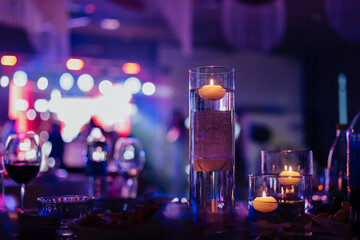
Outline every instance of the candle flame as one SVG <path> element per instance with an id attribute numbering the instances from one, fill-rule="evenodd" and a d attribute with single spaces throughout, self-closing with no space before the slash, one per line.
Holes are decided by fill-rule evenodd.
<path id="1" fill-rule="evenodd" d="M 282 186 L 281 189 L 281 194 L 284 194 L 284 190 Z"/>
<path id="2" fill-rule="evenodd" d="M 214 79 L 210 79 L 210 85 L 214 85 Z"/>
<path id="3" fill-rule="evenodd" d="M 284 168 L 285 171 L 287 171 L 287 165 L 285 165 Z"/>
<path id="4" fill-rule="evenodd" d="M 342 178 L 343 177 L 339 176 L 338 181 L 338 191 L 340 191 L 341 193 L 342 189 Z"/>
<path id="5" fill-rule="evenodd" d="M 289 173 L 292 173 L 292 167 L 290 165 L 289 169 Z"/>
<path id="6" fill-rule="evenodd" d="M 264 190 L 262 196 L 264 199 L 266 196 L 266 194 Z"/>

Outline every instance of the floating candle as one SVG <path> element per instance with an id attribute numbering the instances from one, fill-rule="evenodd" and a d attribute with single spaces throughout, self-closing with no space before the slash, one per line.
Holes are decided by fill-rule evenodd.
<path id="1" fill-rule="evenodd" d="M 279 175 L 279 179 L 278 177 L 279 182 L 283 185 L 295 185 L 299 183 L 300 179 L 300 173 L 295 171 L 292 171 L 292 167 L 290 165 L 288 172 L 287 169 L 287 165 L 285 165 L 284 170 Z"/>
<path id="2" fill-rule="evenodd" d="M 209 172 L 212 171 L 228 171 L 232 170 L 232 165 L 233 167 L 232 160 L 233 159 L 195 159 L 194 164 L 194 170 L 197 171 Z"/>
<path id="3" fill-rule="evenodd" d="M 214 80 L 212 79 L 210 79 L 210 83 L 209 85 L 205 85 L 201 88 L 199 89 L 199 93 L 200 97 L 206 100 L 216 101 L 219 100 L 225 96 L 226 92 L 226 91 L 222 86 L 218 85 L 214 85 Z"/>
<path id="4" fill-rule="evenodd" d="M 278 204 L 275 198 L 271 196 L 267 197 L 265 191 L 263 191 L 263 196 L 261 197 L 256 197 L 252 202 L 252 206 L 253 206 L 255 210 L 265 213 L 273 211 L 277 208 Z"/>

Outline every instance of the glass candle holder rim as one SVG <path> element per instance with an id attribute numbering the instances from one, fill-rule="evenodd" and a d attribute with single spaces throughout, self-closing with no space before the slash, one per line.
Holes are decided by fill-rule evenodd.
<path id="1" fill-rule="evenodd" d="M 262 153 L 292 153 L 307 152 L 312 154 L 312 150 L 305 150 L 307 149 L 299 150 L 288 149 L 286 150 L 261 150 Z"/>
<path id="2" fill-rule="evenodd" d="M 249 174 L 250 179 L 251 178 L 254 177 L 252 178 L 259 177 L 274 177 L 275 178 L 279 175 L 277 174 Z"/>
<path id="3" fill-rule="evenodd" d="M 200 74 L 205 74 L 203 75 L 210 74 L 225 74 L 234 73 L 235 69 L 235 68 L 223 66 L 211 65 L 213 66 L 204 66 L 196 67 L 189 69 L 189 73 Z M 201 70 L 206 70 L 204 69 L 208 70 L 212 69 L 216 70 L 216 69 L 220 70 L 223 69 L 223 71 L 203 72 L 201 72 Z M 200 73 L 199 71 L 200 70 Z"/>
<path id="4" fill-rule="evenodd" d="M 57 196 L 51 196 L 39 197 L 37 198 L 37 202 L 44 203 L 75 203 L 73 202 L 83 203 L 90 202 L 95 200 L 95 197 L 91 196 L 81 195 L 61 195 Z"/>
<path id="5" fill-rule="evenodd" d="M 313 151 L 307 149 L 305 150 L 261 150 L 261 173 L 266 174 L 276 174 L 282 171 L 286 170 L 284 166 L 292 166 L 293 171 L 297 171 L 304 175 L 312 175 L 313 157 Z M 301 167 L 301 169 L 296 170 L 293 165 L 294 164 Z M 273 168 L 275 164 L 275 169 Z M 272 169 L 269 168 L 272 167 Z"/>
<path id="6" fill-rule="evenodd" d="M 297 176 L 280 176 L 280 174 L 249 174 L 249 178 L 256 178 L 260 177 L 273 178 L 304 178 L 307 177 L 303 175 Z"/>

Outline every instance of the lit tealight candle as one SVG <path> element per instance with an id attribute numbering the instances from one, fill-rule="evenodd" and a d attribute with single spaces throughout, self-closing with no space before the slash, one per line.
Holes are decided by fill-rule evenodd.
<path id="1" fill-rule="evenodd" d="M 278 177 L 279 182 L 283 185 L 295 185 L 299 183 L 300 179 L 300 173 L 295 171 L 293 171 L 291 165 L 287 171 L 287 167 L 285 164 L 284 170 L 279 175 L 279 179 Z"/>
<path id="2" fill-rule="evenodd" d="M 261 197 L 257 197 L 252 201 L 252 205 L 255 210 L 265 213 L 273 211 L 277 208 L 278 204 L 275 198 L 271 196 L 268 196 L 267 198 L 265 191 L 263 191 L 263 196 Z"/>
<path id="3" fill-rule="evenodd" d="M 205 85 L 201 88 L 199 89 L 199 93 L 200 97 L 206 100 L 210 100 L 215 101 L 219 100 L 225 96 L 226 92 L 226 91 L 222 86 L 218 85 L 214 85 L 214 80 L 212 79 L 210 79 L 210 83 L 209 85 Z"/>

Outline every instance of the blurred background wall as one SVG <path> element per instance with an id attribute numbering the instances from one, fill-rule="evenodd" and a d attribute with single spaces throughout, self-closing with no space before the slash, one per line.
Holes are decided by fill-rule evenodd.
<path id="1" fill-rule="evenodd" d="M 335 135 L 335 127 L 338 120 L 337 80 L 340 73 L 346 74 L 348 88 L 348 116 L 349 122 L 360 108 L 360 98 L 358 91 L 360 84 L 360 7 L 358 1 L 325 0 L 315 1 L 255 0 L 197 0 L 193 1 L 147 0 L 92 0 L 53 1 L 33 0 L 0 0 L 0 56 L 15 56 L 17 60 L 14 65 L 1 63 L 0 70 L 1 83 L 0 94 L 1 107 L 0 116 L 3 125 L 13 119 L 16 125 L 38 132 L 51 133 L 53 124 L 59 124 L 67 153 L 68 168 L 83 167 L 82 150 L 86 137 L 86 129 L 92 117 L 107 133 L 115 132 L 115 138 L 122 136 L 134 136 L 143 141 L 148 160 L 142 175 L 143 186 L 158 188 L 163 191 L 179 195 L 187 195 L 187 185 L 188 143 L 187 137 L 188 115 L 188 70 L 193 67 L 208 65 L 223 65 L 235 68 L 236 88 L 235 94 L 237 119 L 237 180 L 246 185 L 246 174 L 258 171 L 259 151 L 263 149 L 275 150 L 288 148 L 313 150 L 315 162 L 318 166 L 325 167 L 329 150 Z M 76 70 L 66 65 L 70 58 L 81 60 L 83 66 Z M 19 71 L 27 73 L 25 85 L 18 87 L 14 82 L 24 80 L 23 73 L 19 79 L 14 74 Z M 112 87 L 117 86 L 112 98 L 104 98 L 109 81 Z M 35 110 L 35 102 L 42 98 L 49 108 Z M 11 95 L 28 100 L 26 108 L 22 105 L 14 105 L 16 100 Z M 60 84 L 63 73 L 70 73 L 65 78 L 65 87 Z M 85 91 L 78 84 L 81 75 L 85 83 Z M 56 107 L 51 108 L 52 100 L 61 99 Z M 41 77 L 46 77 L 46 87 L 38 82 Z M 8 114 L 13 110 L 15 115 Z"/>

